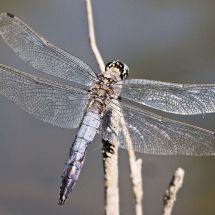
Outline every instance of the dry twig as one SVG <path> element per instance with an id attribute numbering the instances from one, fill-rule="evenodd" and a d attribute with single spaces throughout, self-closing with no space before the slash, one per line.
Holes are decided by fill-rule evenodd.
<path id="1" fill-rule="evenodd" d="M 89 0 L 84 1 L 86 2 L 87 19 L 88 23 L 89 37 L 91 47 L 96 59 L 98 64 L 101 71 L 104 71 L 105 67 L 104 63 L 97 47 L 95 37 L 94 29 L 93 18 L 92 12 L 91 1 Z"/>
<path id="2" fill-rule="evenodd" d="M 182 168 L 178 168 L 173 176 L 173 178 L 167 190 L 166 191 L 164 196 L 163 199 L 164 204 L 163 215 L 169 215 L 171 214 L 174 203 L 176 200 L 176 194 L 181 187 L 182 185 L 185 172 L 184 171 Z"/>
<path id="3" fill-rule="evenodd" d="M 119 215 L 119 205 L 118 182 L 118 147 L 113 145 L 108 142 L 103 140 L 103 147 L 102 151 L 103 155 L 103 159 L 105 184 L 105 207 L 106 215 Z M 131 176 L 133 187 L 134 194 L 135 198 L 135 203 L 136 215 L 142 215 L 142 198 L 143 194 L 142 187 L 142 179 L 141 172 L 142 160 L 140 159 L 136 160 L 135 156 L 134 151 L 128 150 L 129 161 L 130 165 Z M 89 34 L 90 44 L 96 59 L 101 71 L 104 71 L 104 64 L 100 54 L 97 48 L 95 38 L 93 23 L 92 9 L 90 0 L 85 0 L 86 2 L 87 18 L 88 22 Z M 130 138 L 128 138 L 128 142 L 126 144 L 129 146 L 130 150 L 132 145 Z M 129 135 L 126 127 L 124 130 L 127 135 Z M 122 119 L 122 124 L 125 125 L 125 121 L 124 123 Z"/>
<path id="4" fill-rule="evenodd" d="M 143 187 L 142 189 L 142 185 L 142 165 L 142 159 L 138 159 L 137 161 L 134 152 L 135 151 L 128 150 L 129 161 L 131 174 L 130 176 L 132 180 L 133 187 L 133 191 L 135 196 L 135 207 L 136 215 L 141 215 L 143 214 L 142 207 Z"/>
<path id="5" fill-rule="evenodd" d="M 103 157 L 104 175 L 105 195 L 105 214 L 108 215 L 119 215 L 119 196 L 118 177 L 118 147 L 115 146 L 109 143 L 108 141 L 102 140 L 103 145 L 102 150 Z"/>
<path id="6" fill-rule="evenodd" d="M 104 173 L 105 195 L 105 214 L 108 215 L 119 215 L 119 198 L 118 177 L 118 147 L 115 146 L 104 140 L 102 140 L 103 145 L 102 149 L 103 159 Z M 91 2 L 90 0 L 86 0 L 86 7 L 88 24 L 89 34 L 89 38 L 91 47 L 98 64 L 101 71 L 104 71 L 105 67 L 104 63 L 99 52 L 97 48 L 94 31 L 93 19 L 92 12 Z"/>

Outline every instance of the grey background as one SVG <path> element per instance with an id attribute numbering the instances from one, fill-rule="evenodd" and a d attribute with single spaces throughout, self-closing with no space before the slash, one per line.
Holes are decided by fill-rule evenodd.
<path id="1" fill-rule="evenodd" d="M 117 0 L 113 1 L 105 1 L 93 0 L 93 6 L 97 43 L 102 56 L 105 62 L 115 59 L 121 59 L 129 65 L 131 73 L 130 78 L 140 78 L 183 83 L 215 83 L 215 1 L 210 0 L 204 1 L 180 1 L 166 0 L 142 1 L 138 0 L 128 1 Z M 39 121 L 26 113 L 13 103 L 1 95 L 0 97 L 0 214 L 5 215 L 72 214 L 79 215 L 88 214 L 104 214 L 104 204 L 103 175 L 100 137 L 98 135 L 88 149 L 88 154 L 81 174 L 77 184 L 63 208 L 58 206 L 58 193 L 60 178 L 69 149 L 77 130 L 64 130 Z M 186 170 L 183 188 L 179 191 L 173 213 L 177 215 L 181 214 L 210 215 L 215 214 L 215 184 L 214 157 L 166 156 L 145 155 L 137 152 L 136 156 L 143 159 L 143 178 L 144 198 L 143 202 L 144 214 L 148 215 L 161 214 L 162 210 L 162 197 L 175 170 L 180 166 Z M 76 0 L 0 0 L 0 11 L 13 13 L 46 38 L 55 44 L 79 57 L 87 63 L 98 73 L 99 69 L 89 46 L 84 1 Z M 134 214 L 134 201 L 129 173 L 127 154 L 126 150 L 119 149 L 120 213 L 125 215 Z M 35 71 L 17 57 L 9 47 L 0 38 L 0 63 L 43 77 L 53 78 Z M 204 116 L 183 116 L 168 114 L 151 110 L 163 116 L 195 125 L 215 131 L 215 114 L 208 114 Z"/>

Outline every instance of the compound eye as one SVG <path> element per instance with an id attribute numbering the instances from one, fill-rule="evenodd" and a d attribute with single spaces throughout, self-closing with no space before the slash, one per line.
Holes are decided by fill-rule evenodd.
<path id="1" fill-rule="evenodd" d="M 115 62 L 115 60 L 114 60 L 110 62 L 105 65 L 105 71 L 106 71 L 112 67 Z"/>
<path id="2" fill-rule="evenodd" d="M 129 67 L 126 65 L 128 64 L 122 63 L 123 64 L 123 68 L 122 77 L 124 79 L 128 77 L 130 73 Z"/>

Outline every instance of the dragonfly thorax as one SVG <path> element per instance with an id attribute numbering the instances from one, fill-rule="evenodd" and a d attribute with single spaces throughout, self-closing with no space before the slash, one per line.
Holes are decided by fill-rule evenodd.
<path id="1" fill-rule="evenodd" d="M 115 95 L 114 91 L 111 86 L 111 84 L 110 84 L 112 80 L 107 80 L 109 79 L 104 78 L 104 80 L 101 80 L 101 81 L 97 83 L 92 85 L 90 90 L 90 94 L 92 99 L 98 99 L 102 101 L 104 101 L 106 99 L 110 99 L 118 97 L 119 96 Z"/>
<path id="2" fill-rule="evenodd" d="M 92 85 L 90 89 L 90 101 L 88 105 L 88 110 L 93 110 L 97 112 L 102 117 L 106 109 L 106 103 L 108 103 L 113 99 L 118 99 L 119 95 L 119 94 L 115 92 L 116 91 L 112 88 L 112 84 L 114 84 L 118 82 L 118 81 L 122 81 L 118 72 L 114 71 L 106 71 L 99 75 L 98 78 L 98 82 Z"/>

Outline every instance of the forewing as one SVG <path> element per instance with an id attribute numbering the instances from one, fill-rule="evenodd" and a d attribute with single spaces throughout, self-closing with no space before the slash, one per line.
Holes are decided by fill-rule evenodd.
<path id="1" fill-rule="evenodd" d="M 120 111 L 110 104 L 103 118 L 101 129 L 101 134 L 102 138 L 121 147 L 148 154 L 167 155 L 196 155 L 200 156 L 207 155 L 215 155 L 215 133 L 210 131 L 168 119 L 163 118 L 159 116 L 144 110 L 122 102 L 120 102 Z"/>
<path id="2" fill-rule="evenodd" d="M 76 57 L 61 49 L 51 43 L 37 33 L 23 22 L 16 17 L 10 14 L 2 13 L 0 16 L 0 34 L 8 45 L 12 48 L 14 52 L 19 53 L 19 57 L 25 61 L 29 61 L 30 66 L 42 72 L 49 74 L 71 81 L 89 86 L 96 80 L 96 75 L 88 65 Z"/>
<path id="3" fill-rule="evenodd" d="M 201 85 L 194 84 L 192 85 L 186 85 L 164 82 L 148 80 L 140 79 L 132 79 L 128 80 L 125 80 L 122 86 L 121 97 L 134 101 L 153 108 L 167 112 L 184 115 L 188 115 L 203 114 L 208 113 L 215 112 L 215 84 Z"/>
<path id="4" fill-rule="evenodd" d="M 43 121 L 62 128 L 73 128 L 78 127 L 85 111 L 88 100 L 88 96 L 87 91 L 74 87 L 57 83 L 55 82 L 40 78 L 34 76 L 14 69 L 0 64 L 0 93 L 4 95 L 13 101 L 24 110 L 26 111 L 35 117 Z"/>

